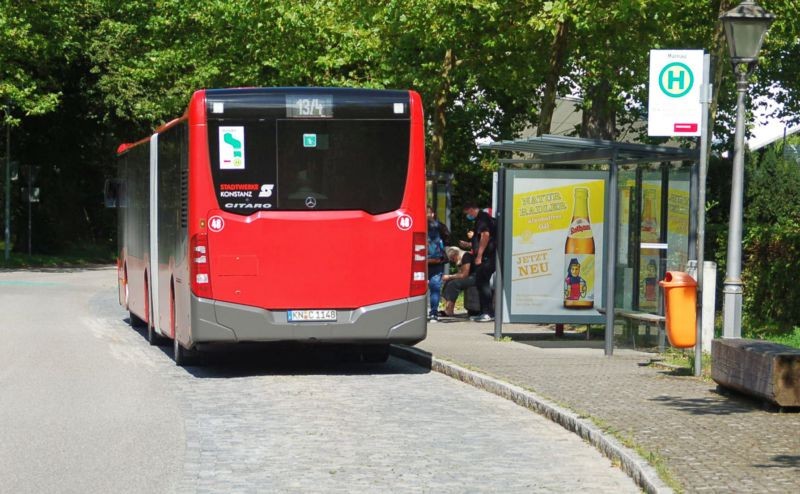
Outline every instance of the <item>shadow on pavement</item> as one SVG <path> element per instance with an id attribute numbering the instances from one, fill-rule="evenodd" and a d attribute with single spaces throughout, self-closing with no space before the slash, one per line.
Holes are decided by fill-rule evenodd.
<path id="1" fill-rule="evenodd" d="M 506 332 L 502 335 L 511 339 L 512 341 L 543 349 L 573 349 L 577 348 L 598 349 L 604 349 L 605 345 L 604 335 L 596 331 L 592 331 L 587 335 L 586 331 L 580 332 L 566 331 L 561 335 L 557 336 L 553 331 L 545 331 L 543 332 L 520 333 L 514 332 Z M 631 347 L 615 342 L 615 348 L 620 349 L 627 349 Z"/>
<path id="2" fill-rule="evenodd" d="M 289 343 L 277 342 L 275 343 L 244 343 L 207 345 L 193 357 L 192 365 L 183 366 L 187 372 L 198 378 L 209 379 L 247 377 L 263 375 L 325 375 L 348 376 L 373 375 L 417 374 L 430 373 L 430 357 L 427 367 L 420 364 L 414 365 L 402 360 L 390 357 L 386 363 L 371 363 L 361 361 L 361 352 L 349 345 L 334 345 Z M 173 360 L 173 347 L 172 340 L 164 339 L 159 343 L 159 349 L 168 359 Z M 147 342 L 147 327 L 130 327 Z M 130 324 L 129 318 L 125 318 L 124 323 Z"/>
<path id="3" fill-rule="evenodd" d="M 288 376 L 293 375 L 322 375 L 345 376 L 414 374 L 424 374 L 431 371 L 391 357 L 384 363 L 370 363 L 357 361 L 350 349 L 323 345 L 241 343 L 230 345 L 217 345 L 200 353 L 198 357 L 197 365 L 188 365 L 183 368 L 197 378 L 212 379 L 246 377 L 262 375 Z M 172 347 L 161 348 L 168 357 L 172 359 Z"/>
<path id="4" fill-rule="evenodd" d="M 755 467 L 760 468 L 791 468 L 800 469 L 800 455 L 776 455 L 770 459 L 775 463 L 769 464 L 763 464 L 755 465 Z"/>
<path id="5" fill-rule="evenodd" d="M 741 400 L 737 397 L 724 400 L 713 398 L 682 398 L 667 396 L 661 396 L 656 398 L 652 398 L 650 401 L 661 403 L 671 408 L 687 412 L 693 415 L 725 415 L 742 414 L 758 412 L 759 408 L 756 404 L 743 399 Z"/>

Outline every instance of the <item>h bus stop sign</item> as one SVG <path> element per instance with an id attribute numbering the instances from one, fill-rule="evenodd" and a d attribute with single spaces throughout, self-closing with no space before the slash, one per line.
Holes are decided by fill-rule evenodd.
<path id="1" fill-rule="evenodd" d="M 702 115 L 701 90 L 703 83 L 703 50 L 651 50 L 650 55 L 648 121 L 648 136 L 700 136 Z"/>

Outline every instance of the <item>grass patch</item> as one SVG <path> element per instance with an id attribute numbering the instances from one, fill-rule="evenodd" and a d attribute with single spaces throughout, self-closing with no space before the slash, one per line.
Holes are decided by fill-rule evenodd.
<path id="1" fill-rule="evenodd" d="M 115 263 L 115 253 L 100 249 L 86 249 L 71 253 L 60 255 L 48 255 L 36 254 L 30 255 L 12 252 L 6 262 L 2 248 L 0 250 L 0 268 L 5 269 L 55 268 L 72 267 L 86 267 L 96 265 L 107 265 Z"/>
<path id="2" fill-rule="evenodd" d="M 792 332 L 781 334 L 771 334 L 765 335 L 764 339 L 766 339 L 773 342 L 800 349 L 800 327 L 795 327 Z"/>
<path id="3" fill-rule="evenodd" d="M 565 324 L 565 331 L 573 331 L 578 334 L 582 334 L 585 335 L 588 331 L 590 339 L 603 339 L 605 336 L 605 325 L 571 325 Z"/>
<path id="4" fill-rule="evenodd" d="M 679 494 L 684 492 L 681 485 L 671 472 L 664 458 L 659 453 L 648 450 L 637 444 L 631 436 L 616 429 L 604 421 L 594 417 L 587 418 L 605 433 L 613 437 L 624 446 L 636 452 L 640 457 L 644 459 L 654 468 L 661 479 L 665 484 Z"/>
<path id="5" fill-rule="evenodd" d="M 746 328 L 744 332 L 744 337 L 754 339 L 764 340 L 800 349 L 800 326 L 796 326 L 789 330 L 778 327 L 774 325 L 766 324 L 755 327 Z"/>
<path id="6" fill-rule="evenodd" d="M 661 355 L 663 364 L 681 369 L 685 369 L 687 375 L 695 375 L 695 357 L 693 349 L 682 349 L 668 348 Z M 701 361 L 702 369 L 700 377 L 705 380 L 711 380 L 711 368 L 712 362 L 710 353 L 703 352 Z"/>

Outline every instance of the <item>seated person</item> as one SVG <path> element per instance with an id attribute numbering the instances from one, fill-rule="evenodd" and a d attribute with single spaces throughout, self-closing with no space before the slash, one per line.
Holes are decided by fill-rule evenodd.
<path id="1" fill-rule="evenodd" d="M 446 253 L 449 261 L 458 267 L 458 271 L 454 274 L 447 274 L 442 277 L 442 282 L 445 283 L 442 291 L 445 302 L 445 315 L 453 317 L 454 313 L 455 302 L 460 292 L 465 290 L 475 285 L 475 272 L 474 255 L 459 248 L 451 246 L 446 248 Z"/>
<path id="2" fill-rule="evenodd" d="M 472 250 L 472 240 L 474 235 L 474 231 L 472 230 L 468 230 L 467 235 L 467 239 L 469 240 L 459 240 L 459 244 L 460 248 L 470 251 Z"/>

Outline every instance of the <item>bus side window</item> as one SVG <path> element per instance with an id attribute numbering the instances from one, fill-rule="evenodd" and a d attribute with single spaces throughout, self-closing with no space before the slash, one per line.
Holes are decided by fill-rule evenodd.
<path id="1" fill-rule="evenodd" d="M 118 179 L 106 179 L 104 187 L 104 202 L 106 208 L 113 208 L 124 207 L 124 184 Z"/>

